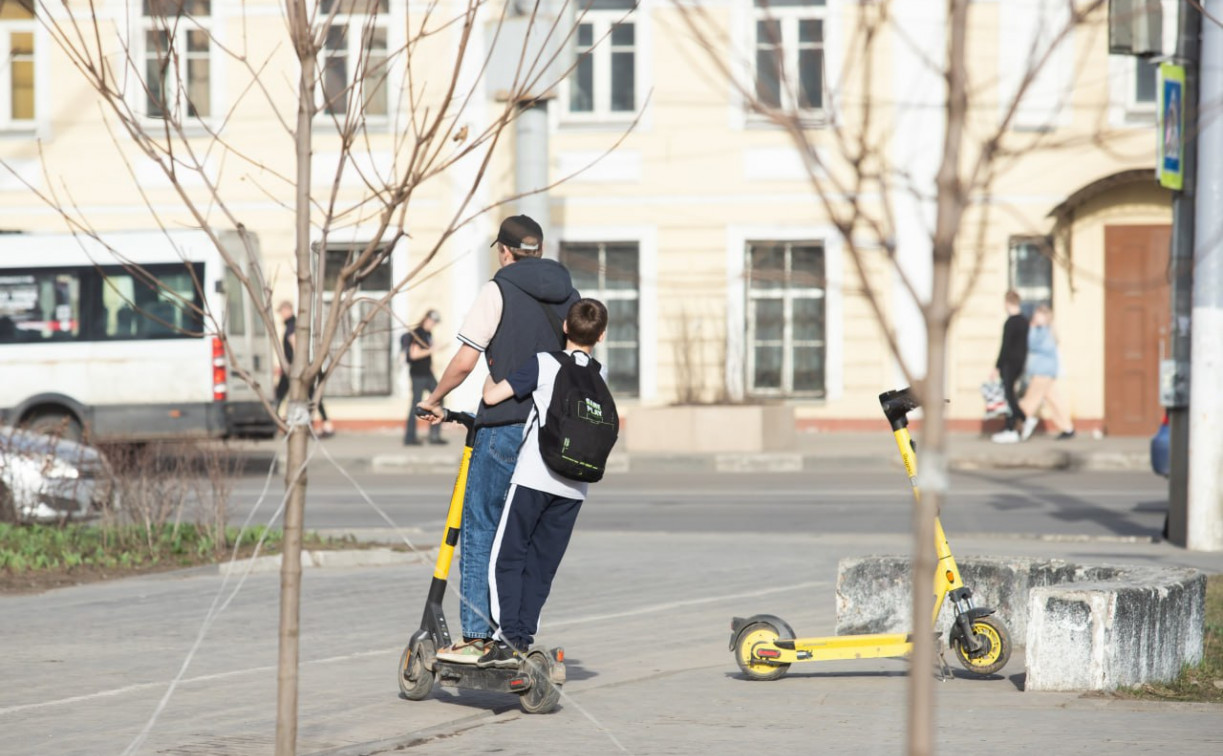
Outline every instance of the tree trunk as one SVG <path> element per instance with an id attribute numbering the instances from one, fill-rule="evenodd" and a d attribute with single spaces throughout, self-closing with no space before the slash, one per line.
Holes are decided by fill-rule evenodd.
<path id="1" fill-rule="evenodd" d="M 293 756 L 296 751 L 298 696 L 302 535 L 307 484 L 305 468 L 310 432 L 309 394 L 312 383 L 309 369 L 314 285 L 310 243 L 312 131 L 317 55 L 312 38 L 304 0 L 291 0 L 287 5 L 290 29 L 300 64 L 296 139 L 295 251 L 298 292 L 294 355 L 289 370 L 288 416 L 289 424 L 286 460 L 286 489 L 288 494 L 284 518 L 284 534 L 282 554 L 275 756 Z"/>
<path id="2" fill-rule="evenodd" d="M 965 206 L 964 187 L 959 173 L 967 105 L 965 42 L 968 0 L 948 0 L 947 97 L 943 155 L 937 177 L 937 199 L 930 301 L 924 308 L 927 343 L 927 368 L 921 398 L 923 406 L 922 454 L 919 465 L 920 492 L 914 511 L 913 578 L 913 630 L 914 646 L 909 682 L 910 703 L 909 756 L 930 756 L 934 751 L 934 718 L 933 679 L 935 640 L 930 628 L 934 610 L 932 578 L 937 567 L 934 549 L 934 524 L 947 490 L 946 385 L 947 336 L 949 327 L 952 268 L 955 245 Z"/>

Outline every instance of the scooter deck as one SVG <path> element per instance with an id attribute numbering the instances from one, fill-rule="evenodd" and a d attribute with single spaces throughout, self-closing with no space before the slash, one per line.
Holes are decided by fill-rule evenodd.
<path id="1" fill-rule="evenodd" d="M 907 656 L 912 650 L 912 637 L 907 634 L 865 634 L 859 635 L 780 639 L 771 644 L 780 654 L 772 658 L 758 652 L 753 655 L 779 663 L 809 661 L 899 657 Z"/>
<path id="2" fill-rule="evenodd" d="M 435 680 L 438 684 L 448 687 L 509 693 L 521 693 L 531 688 L 532 679 L 523 668 L 481 668 L 474 665 L 437 660 L 434 666 Z"/>

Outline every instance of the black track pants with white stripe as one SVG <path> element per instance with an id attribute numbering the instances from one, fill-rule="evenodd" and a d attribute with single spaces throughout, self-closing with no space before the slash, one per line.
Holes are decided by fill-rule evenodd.
<path id="1" fill-rule="evenodd" d="M 513 484 L 507 495 L 507 500 L 492 548 L 490 567 L 491 606 L 498 629 L 497 636 L 516 649 L 525 650 L 533 643 L 542 608 L 549 594 L 552 582 L 569 542 L 583 500 L 565 498 Z"/>

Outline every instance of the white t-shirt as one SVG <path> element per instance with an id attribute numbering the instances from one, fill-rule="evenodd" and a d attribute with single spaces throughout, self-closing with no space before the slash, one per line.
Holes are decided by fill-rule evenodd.
<path id="1" fill-rule="evenodd" d="M 545 423 L 552 397 L 555 380 L 561 365 L 550 353 L 542 352 L 513 372 L 507 379 L 518 398 L 532 397 L 534 406 L 524 428 L 524 440 L 511 481 L 515 485 L 519 485 L 566 498 L 583 500 L 587 493 L 588 483 L 569 479 L 554 472 L 543 460 L 538 441 L 538 428 Z M 573 350 L 572 353 L 579 365 L 587 365 L 591 357 L 583 350 Z M 606 366 L 601 366 L 600 374 L 606 382 L 607 378 Z"/>
<path id="2" fill-rule="evenodd" d="M 485 351 L 499 327 L 504 305 L 500 287 L 492 279 L 483 285 L 458 332 L 457 339 L 481 352 Z"/>

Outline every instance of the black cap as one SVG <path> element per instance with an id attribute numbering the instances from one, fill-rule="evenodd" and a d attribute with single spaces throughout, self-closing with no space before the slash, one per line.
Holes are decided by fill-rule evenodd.
<path id="1" fill-rule="evenodd" d="M 500 243 L 511 249 L 533 252 L 540 251 L 543 238 L 542 228 L 531 217 L 524 215 L 517 215 L 505 219 L 501 224 L 497 238 L 490 246 Z"/>

